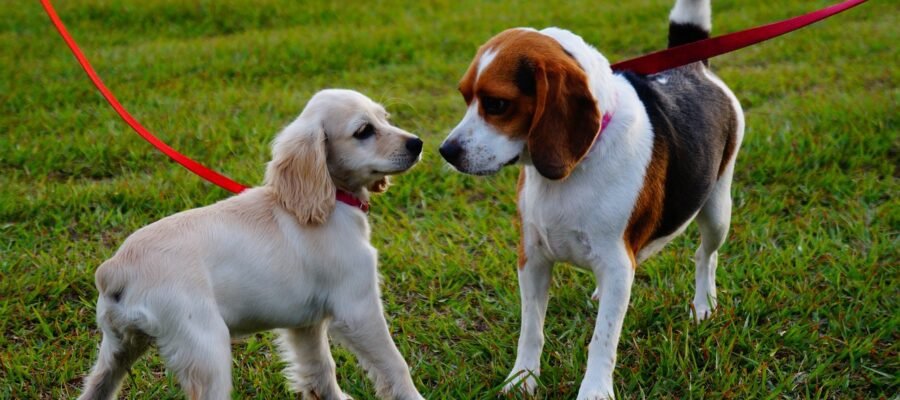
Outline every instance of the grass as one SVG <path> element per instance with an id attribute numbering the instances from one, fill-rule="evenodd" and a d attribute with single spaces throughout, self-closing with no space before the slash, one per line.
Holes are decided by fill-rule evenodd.
<path id="1" fill-rule="evenodd" d="M 386 104 L 400 126 L 421 135 L 427 143 L 423 162 L 375 201 L 371 218 L 383 276 L 384 302 L 394 336 L 421 391 L 431 399 L 494 398 L 514 360 L 519 317 L 515 262 L 514 167 L 492 178 L 469 177 L 450 171 L 436 154 L 437 145 L 465 111 L 455 86 L 479 44 L 506 27 L 559 25 L 580 33 L 614 61 L 664 46 L 669 0 L 616 2 L 580 1 L 549 5 L 464 0 L 417 3 L 401 1 L 299 4 L 285 1 L 78 0 L 57 2 L 60 14 L 103 78 L 134 115 L 176 148 L 241 182 L 260 183 L 271 137 L 300 111 L 311 94 L 324 87 L 353 87 Z M 735 176 L 735 209 L 730 237 L 719 258 L 720 312 L 707 323 L 692 325 L 687 307 L 693 292 L 692 254 L 699 240 L 695 227 L 638 269 L 614 379 L 620 398 L 685 399 L 896 399 L 900 388 L 900 255 L 898 99 L 898 8 L 889 1 L 873 1 L 837 17 L 779 39 L 713 60 L 714 68 L 734 90 L 746 109 L 748 129 Z M 89 84 L 36 2 L 3 4 L 0 29 L 0 263 L 0 398 L 72 398 L 94 359 L 99 337 L 94 320 L 93 270 L 135 229 L 177 211 L 208 204 L 229 195 L 163 158 L 121 123 Z M 549 309 L 539 398 L 575 398 L 586 361 L 586 346 L 596 314 L 592 276 L 571 268 L 556 268 Z M 289 398 L 269 333 L 263 333 L 234 344 L 234 398 Z M 722 33 L 785 18 L 832 3 L 826 0 L 770 2 L 720 0 L 714 5 L 715 32 Z M 122 392 L 124 398 L 179 398 L 183 396 L 153 350 L 136 365 Z M 360 400 L 373 397 L 373 387 L 347 351 L 336 350 L 341 387 Z"/>

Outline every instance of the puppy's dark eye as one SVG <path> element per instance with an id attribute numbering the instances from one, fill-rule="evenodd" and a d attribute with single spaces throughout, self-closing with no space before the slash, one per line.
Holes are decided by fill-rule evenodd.
<path id="1" fill-rule="evenodd" d="M 481 100 L 483 108 L 485 112 L 490 115 L 500 115 L 506 112 L 510 103 L 506 100 L 492 97 L 483 97 Z"/>
<path id="2" fill-rule="evenodd" d="M 358 130 L 358 131 L 353 134 L 353 137 L 360 140 L 363 140 L 375 134 L 375 127 L 371 124 L 365 124 L 365 125 Z"/>

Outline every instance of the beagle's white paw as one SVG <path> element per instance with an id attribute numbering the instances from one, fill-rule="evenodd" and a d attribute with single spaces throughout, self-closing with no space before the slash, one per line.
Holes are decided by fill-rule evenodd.
<path id="1" fill-rule="evenodd" d="M 707 301 L 694 301 L 690 310 L 689 311 L 694 319 L 694 321 L 698 323 L 702 321 L 710 318 L 715 310 L 716 306 L 714 304 L 712 305 Z"/>
<path id="2" fill-rule="evenodd" d="M 592 393 L 580 394 L 579 393 L 578 400 L 611 400 L 615 398 L 610 394 L 608 395 L 603 393 L 597 392 L 590 392 Z"/>
<path id="3" fill-rule="evenodd" d="M 579 393 L 577 399 L 580 400 L 614 400 L 614 395 L 612 389 L 605 390 L 599 389 L 592 389 L 586 390 L 583 386 Z"/>
<path id="4" fill-rule="evenodd" d="M 527 370 L 515 370 L 510 373 L 507 379 L 509 381 L 502 390 L 504 394 L 522 393 L 528 396 L 533 396 L 537 387 L 537 377 L 539 373 Z"/>

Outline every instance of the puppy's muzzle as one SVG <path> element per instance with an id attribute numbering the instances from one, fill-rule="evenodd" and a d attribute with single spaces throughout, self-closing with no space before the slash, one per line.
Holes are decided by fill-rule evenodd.
<path id="1" fill-rule="evenodd" d="M 395 166 L 395 169 L 388 171 L 381 171 L 381 173 L 388 174 L 393 174 L 400 173 L 409 169 L 419 161 L 423 148 L 423 141 L 417 137 L 413 137 L 406 140 L 403 145 L 405 148 L 405 152 L 399 149 L 398 151 L 391 156 L 391 160 Z"/>

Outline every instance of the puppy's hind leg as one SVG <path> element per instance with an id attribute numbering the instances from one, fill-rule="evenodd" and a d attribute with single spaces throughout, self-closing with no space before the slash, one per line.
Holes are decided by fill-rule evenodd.
<path id="1" fill-rule="evenodd" d="M 696 271 L 695 276 L 695 295 L 693 301 L 693 311 L 695 320 L 699 321 L 709 318 L 717 306 L 716 291 L 716 273 L 718 261 L 718 250 L 724 242 L 729 229 L 732 209 L 731 184 L 734 162 L 724 172 L 710 196 L 699 212 L 696 219 L 701 235 L 701 244 L 695 254 Z"/>
<path id="2" fill-rule="evenodd" d="M 157 338 L 160 352 L 169 369 L 175 373 L 183 389 L 191 400 L 223 400 L 230 399 L 231 383 L 231 361 L 230 332 L 214 304 L 203 299 L 180 299 L 179 303 L 189 306 L 179 309 L 172 309 L 166 317 L 165 328 Z"/>
<path id="3" fill-rule="evenodd" d="M 136 360 L 145 352 L 149 345 L 149 337 L 139 333 L 130 333 L 118 335 L 108 327 L 103 327 L 103 337 L 100 348 L 98 359 L 90 374 L 86 379 L 84 391 L 78 400 L 106 400 L 115 398 L 117 392 L 125 375 Z"/>
<path id="4" fill-rule="evenodd" d="M 326 330 L 327 323 L 323 321 L 310 327 L 280 330 L 278 343 L 281 350 L 282 356 L 289 365 L 285 370 L 285 374 L 289 381 L 292 390 L 301 394 L 303 398 L 309 398 L 327 400 L 338 399 L 343 400 L 351 398 L 342 392 L 337 382 L 335 372 L 336 367 L 330 351 Z"/>

